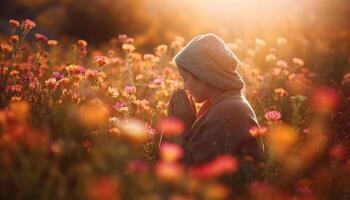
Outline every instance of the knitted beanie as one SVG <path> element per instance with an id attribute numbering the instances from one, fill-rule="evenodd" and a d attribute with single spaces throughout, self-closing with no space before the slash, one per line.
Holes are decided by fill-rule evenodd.
<path id="1" fill-rule="evenodd" d="M 236 70 L 239 61 L 231 50 L 227 46 L 224 41 L 214 34 L 210 33 L 210 34 L 199 35 L 192 39 L 174 58 L 176 65 L 183 68 L 198 77 L 205 82 L 211 85 L 224 90 L 238 90 L 244 88 L 244 83 L 240 76 Z"/>

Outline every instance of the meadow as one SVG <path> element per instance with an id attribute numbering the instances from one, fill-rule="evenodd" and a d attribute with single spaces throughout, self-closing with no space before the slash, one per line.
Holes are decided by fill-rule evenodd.
<path id="1" fill-rule="evenodd" d="M 260 126 L 249 129 L 252 136 L 262 139 L 266 145 L 266 160 L 255 164 L 249 156 L 240 161 L 232 156 L 222 156 L 202 166 L 187 168 L 180 163 L 183 150 L 177 142 L 183 131 L 183 123 L 175 118 L 168 117 L 168 102 L 173 91 L 184 86 L 172 58 L 186 43 L 190 38 L 176 37 L 168 44 L 160 44 L 148 53 L 139 53 L 134 38 L 127 35 L 118 35 L 110 39 L 109 43 L 98 48 L 90 47 L 89 42 L 81 39 L 71 43 L 62 42 L 33 31 L 33 27 L 40 26 L 30 19 L 20 21 L 13 19 L 8 22 L 12 33 L 1 39 L 0 80 L 1 97 L 0 102 L 0 199 L 170 199 L 174 200 L 187 199 L 350 199 L 350 151 L 348 135 L 350 128 L 350 72 L 339 71 L 340 81 L 331 80 L 312 65 L 314 52 L 336 56 L 331 47 L 314 37 L 306 38 L 286 36 L 266 39 L 258 38 L 252 39 L 236 38 L 227 44 L 241 61 L 239 71 L 246 83 L 244 93 L 256 112 Z M 325 37 L 332 38 L 339 36 L 349 37 L 349 32 L 337 33 L 329 31 Z M 27 34 L 35 34 L 34 40 L 26 40 Z M 316 51 L 311 52 L 304 50 L 312 48 Z"/>

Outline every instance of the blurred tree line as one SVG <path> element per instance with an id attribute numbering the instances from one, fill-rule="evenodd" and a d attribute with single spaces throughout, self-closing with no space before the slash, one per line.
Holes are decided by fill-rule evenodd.
<path id="1" fill-rule="evenodd" d="M 313 0 L 300 2 L 295 0 L 273 1 L 267 1 L 256 6 L 248 3 L 255 1 L 229 0 L 214 1 L 204 0 L 179 0 L 175 1 L 169 0 L 0 0 L 0 35 L 9 35 L 8 20 L 12 18 L 18 19 L 31 18 L 38 23 L 36 31 L 45 34 L 50 38 L 61 39 L 85 39 L 91 44 L 97 45 L 106 43 L 111 38 L 119 34 L 127 34 L 135 38 L 139 49 L 146 51 L 152 51 L 153 47 L 162 43 L 167 43 L 178 35 L 189 39 L 198 34 L 206 32 L 214 32 L 220 35 L 227 41 L 232 41 L 236 38 L 249 39 L 261 38 L 268 42 L 274 42 L 276 38 L 282 36 L 288 39 L 294 50 L 286 53 L 296 55 L 304 58 L 307 64 L 316 69 L 324 78 L 336 84 L 350 67 L 349 61 L 350 43 L 350 24 L 347 20 L 350 16 L 350 4 L 348 0 Z M 249 9 L 255 6 L 255 11 L 244 10 L 245 6 Z M 285 2 L 284 6 L 279 7 L 280 2 Z M 267 2 L 274 2 L 275 6 Z"/>

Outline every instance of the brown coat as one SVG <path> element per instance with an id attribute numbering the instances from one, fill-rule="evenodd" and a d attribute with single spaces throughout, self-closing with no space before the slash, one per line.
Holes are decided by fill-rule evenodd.
<path id="1" fill-rule="evenodd" d="M 259 126 L 254 112 L 246 98 L 242 95 L 240 90 L 232 90 L 222 94 L 213 102 L 206 101 L 198 113 L 196 121 L 192 126 L 183 136 L 183 145 L 185 152 L 184 162 L 189 165 L 194 165 L 203 163 L 209 161 L 218 155 L 227 154 L 238 156 L 249 155 L 258 160 L 262 159 L 264 150 L 262 141 L 254 138 L 250 135 L 249 130 L 252 126 Z"/>

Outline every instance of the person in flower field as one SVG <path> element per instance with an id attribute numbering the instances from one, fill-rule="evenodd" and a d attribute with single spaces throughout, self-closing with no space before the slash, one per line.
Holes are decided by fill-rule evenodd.
<path id="1" fill-rule="evenodd" d="M 259 126 L 255 113 L 242 91 L 245 86 L 244 82 L 237 71 L 239 61 L 232 51 L 228 48 L 224 41 L 215 34 L 212 33 L 195 36 L 173 59 L 184 82 L 185 89 L 177 89 L 170 98 L 168 110 L 170 116 L 180 118 L 184 123 L 186 128 L 184 134 L 182 134 L 182 145 L 185 151 L 183 162 L 188 165 L 198 165 L 212 160 L 219 155 L 230 155 L 240 158 L 248 156 L 256 160 L 262 161 L 264 154 L 264 145 L 261 139 L 252 136 L 249 131 L 253 126 Z M 194 101 L 198 103 L 203 103 L 198 112 L 196 110 Z"/>

